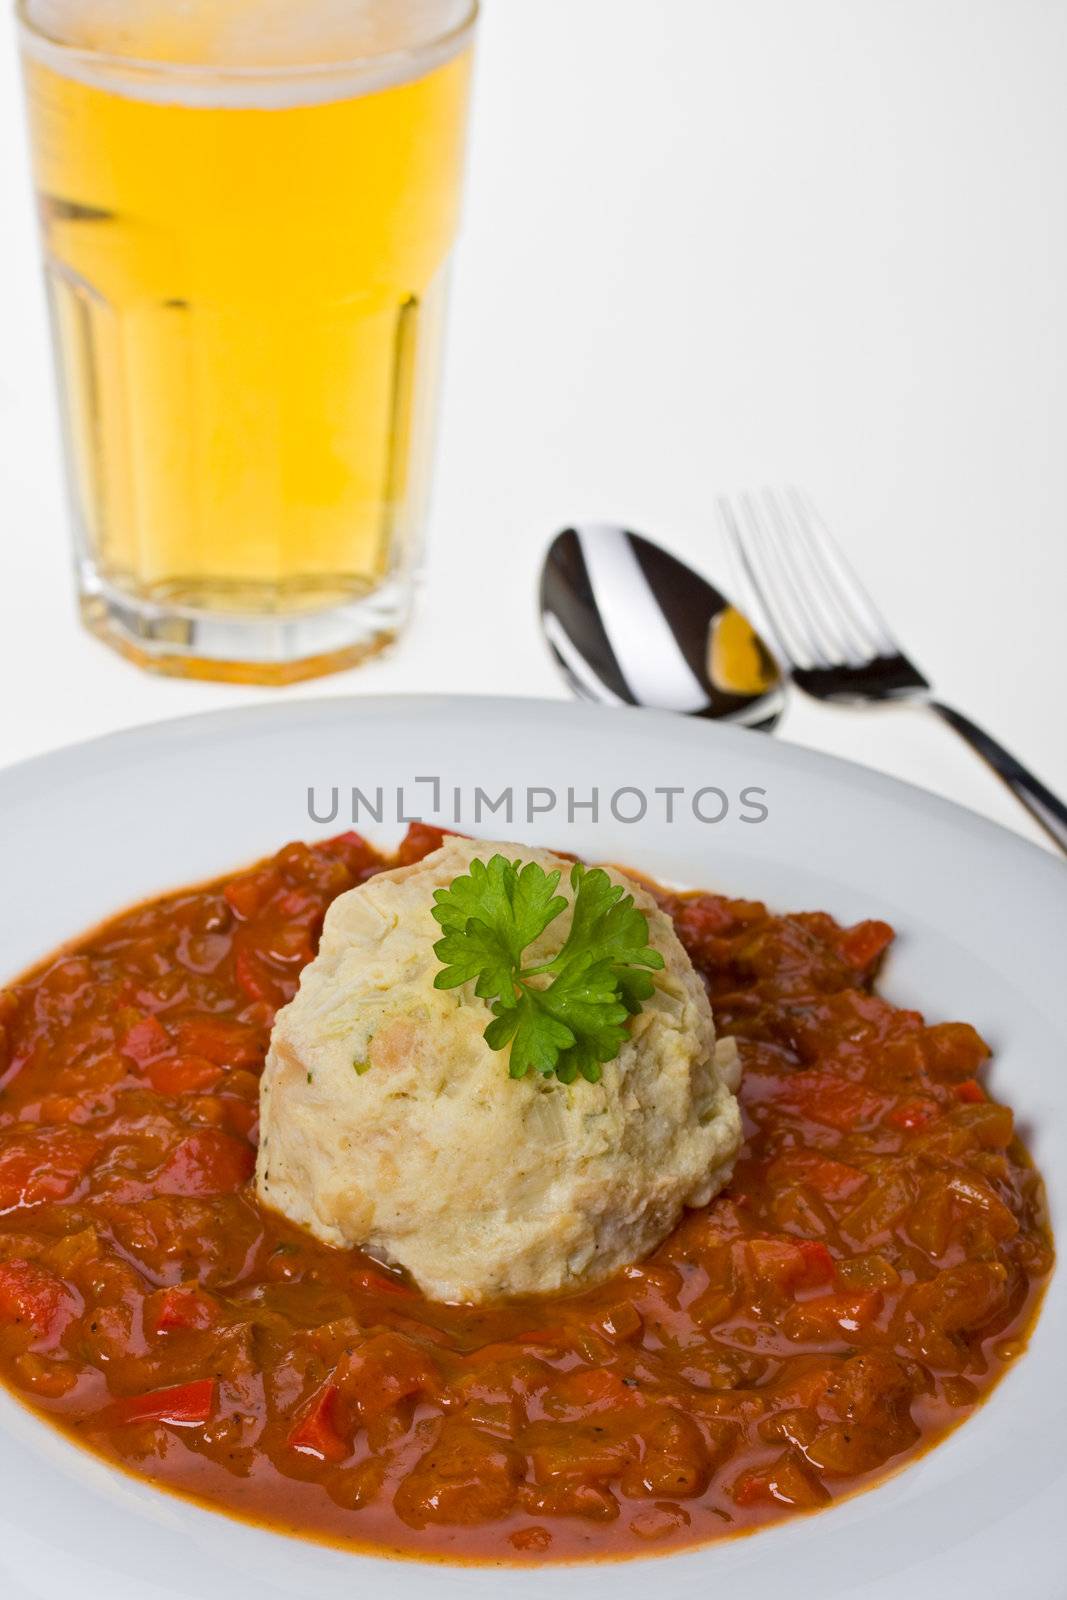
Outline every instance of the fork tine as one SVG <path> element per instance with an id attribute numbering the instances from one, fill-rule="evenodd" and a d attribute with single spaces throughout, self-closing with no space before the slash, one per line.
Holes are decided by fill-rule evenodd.
<path id="1" fill-rule="evenodd" d="M 845 625 L 863 644 L 869 655 L 882 656 L 898 653 L 900 648 L 885 620 L 810 499 L 794 486 L 787 493 L 797 526 L 809 554 L 823 578 L 827 592 Z"/>
<path id="2" fill-rule="evenodd" d="M 808 621 L 809 630 L 821 664 L 828 666 L 842 662 L 856 666 L 869 657 L 870 651 L 863 642 L 858 644 L 853 630 L 843 624 L 839 610 L 828 596 L 822 574 L 814 565 L 805 547 L 803 534 L 789 508 L 771 489 L 765 489 L 762 497 L 770 523 L 774 530 L 777 558 L 785 571 Z"/>
<path id="3" fill-rule="evenodd" d="M 744 494 L 740 500 L 741 516 L 727 497 L 719 496 L 717 504 L 721 522 L 767 619 L 773 637 L 784 660 L 795 668 L 811 667 L 819 663 L 803 617 L 799 613 L 779 562 L 770 549 L 764 525 L 750 496 Z"/>

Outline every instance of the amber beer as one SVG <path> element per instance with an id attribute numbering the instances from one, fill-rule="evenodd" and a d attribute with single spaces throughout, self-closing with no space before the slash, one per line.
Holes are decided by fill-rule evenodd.
<path id="1" fill-rule="evenodd" d="M 403 623 L 426 510 L 448 258 L 457 227 L 475 0 L 186 0 L 23 0 L 22 33 L 33 149 L 60 379 L 83 614 L 90 627 L 140 664 L 187 675 L 282 683 L 346 664 L 384 644 Z"/>

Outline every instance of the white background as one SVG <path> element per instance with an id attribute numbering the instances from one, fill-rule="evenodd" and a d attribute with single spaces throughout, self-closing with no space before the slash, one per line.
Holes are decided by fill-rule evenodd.
<path id="1" fill-rule="evenodd" d="M 1067 792 L 1064 624 L 1067 584 L 1067 10 L 1066 0 L 488 0 L 479 59 L 466 225 L 457 268 L 445 421 L 425 592 L 416 625 L 394 655 L 296 694 L 433 690 L 563 694 L 537 633 L 534 592 L 543 546 L 557 527 L 581 517 L 615 517 L 657 537 L 729 584 L 711 510 L 715 491 L 794 479 L 811 490 L 905 641 L 942 691 L 990 727 L 1061 792 Z M 114 727 L 267 697 L 271 693 L 145 677 L 80 633 L 73 618 L 64 509 L 12 26 L 5 24 L 0 60 L 0 764 Z M 921 710 L 836 711 L 796 699 L 779 735 L 872 764 L 948 795 L 1038 838 L 1027 818 L 949 731 Z"/>

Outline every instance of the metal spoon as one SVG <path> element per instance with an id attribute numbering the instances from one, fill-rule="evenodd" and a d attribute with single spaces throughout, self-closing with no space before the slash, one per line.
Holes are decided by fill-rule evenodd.
<path id="1" fill-rule="evenodd" d="M 765 730 L 774 728 L 785 706 L 785 683 L 777 662 L 756 631 L 726 597 L 691 568 L 649 540 L 614 524 L 588 524 L 559 532 L 548 549 L 542 571 L 540 597 L 542 627 L 547 642 L 567 682 L 579 698 L 610 705 L 636 705 L 707 718 L 723 719 Z"/>

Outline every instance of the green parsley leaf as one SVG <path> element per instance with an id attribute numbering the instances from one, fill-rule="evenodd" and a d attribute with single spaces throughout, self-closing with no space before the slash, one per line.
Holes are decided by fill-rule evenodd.
<path id="1" fill-rule="evenodd" d="M 446 889 L 435 891 L 433 915 L 446 934 L 433 948 L 446 968 L 436 979 L 436 987 L 452 989 L 477 977 L 476 993 L 480 998 L 493 999 L 513 994 L 513 972 L 520 965 L 522 953 L 567 906 L 565 898 L 555 895 L 561 873 L 547 874 L 533 862 L 523 867 L 496 854 L 488 864 L 476 859 L 471 863 L 469 876 L 460 876 Z"/>
<path id="2" fill-rule="evenodd" d="M 563 972 L 571 965 L 594 960 L 610 962 L 617 981 L 620 997 L 629 1014 L 637 1014 L 654 991 L 654 985 L 644 968 L 662 970 L 664 963 L 663 956 L 648 944 L 648 920 L 636 907 L 632 898 L 600 868 L 589 869 L 577 862 L 571 871 L 571 883 L 576 892 L 571 930 L 565 943 L 552 965 L 552 970 Z"/>
<path id="3" fill-rule="evenodd" d="M 556 956 L 541 966 L 523 968 L 522 955 L 569 905 L 557 892 L 561 872 L 546 873 L 537 863 L 522 864 L 497 854 L 488 863 L 474 859 L 467 874 L 435 893 L 433 915 L 444 932 L 433 948 L 442 965 L 434 986 L 446 990 L 474 981 L 476 996 L 490 1002 L 493 1016 L 483 1035 L 494 1051 L 510 1047 L 510 1075 L 519 1079 L 531 1071 L 571 1084 L 580 1076 L 593 1083 L 600 1079 L 602 1066 L 617 1056 L 627 1036 L 626 1022 L 655 991 L 649 971 L 663 969 L 663 958 L 649 943 L 648 921 L 629 895 L 602 870 L 575 865 L 569 877 L 574 894 L 571 929 Z"/>
<path id="4" fill-rule="evenodd" d="M 573 1037 L 573 1043 L 560 1052 L 556 1073 L 565 1082 L 573 1081 L 579 1074 L 588 1081 L 595 1082 L 601 1078 L 600 1067 L 617 1056 L 627 1036 L 625 1024 L 630 1014 L 627 1006 L 619 1000 L 618 980 L 610 961 L 589 962 L 572 960 L 540 995 L 541 1005 L 551 1018 L 566 1027 Z"/>
<path id="5" fill-rule="evenodd" d="M 541 1008 L 532 991 L 523 992 L 516 1004 L 508 1006 L 499 1001 L 494 1007 L 495 1018 L 486 1029 L 484 1036 L 493 1049 L 501 1049 L 511 1043 L 509 1075 L 516 1079 L 525 1076 L 531 1069 L 545 1076 L 552 1076 L 562 1051 L 574 1045 L 576 1036 L 568 1028 Z"/>

